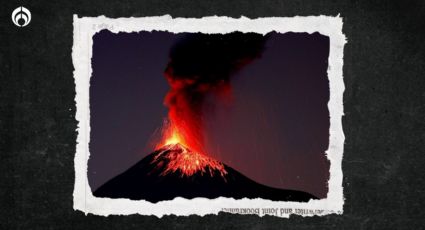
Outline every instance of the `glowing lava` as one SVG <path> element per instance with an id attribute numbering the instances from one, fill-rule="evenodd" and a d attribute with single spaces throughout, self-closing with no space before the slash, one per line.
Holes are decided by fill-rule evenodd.
<path id="1" fill-rule="evenodd" d="M 212 176 L 217 173 L 223 177 L 227 174 L 223 164 L 203 154 L 196 152 L 192 151 L 183 145 L 179 143 L 174 143 L 163 146 L 159 151 L 152 162 L 160 167 L 164 166 L 164 171 L 160 174 L 163 176 L 169 173 L 181 172 L 181 177 L 186 176 L 191 176 L 197 173 L 203 174 L 208 172 Z"/>
<path id="2" fill-rule="evenodd" d="M 158 153 L 154 158 L 154 160 L 150 163 L 155 164 L 164 171 L 160 175 L 164 176 L 169 173 L 180 173 L 182 177 L 185 176 L 191 176 L 197 173 L 203 174 L 208 173 L 211 177 L 215 174 L 219 175 L 223 177 L 227 174 L 223 164 L 207 156 L 202 150 L 201 144 L 199 142 L 194 136 L 189 133 L 190 130 L 184 129 L 185 125 L 177 125 L 175 119 L 170 119 L 171 121 L 163 123 L 162 139 L 155 147 Z"/>
<path id="3" fill-rule="evenodd" d="M 156 146 L 157 151 L 159 152 L 154 158 L 151 164 L 155 164 L 159 167 L 164 167 L 163 171 L 160 175 L 164 176 L 169 173 L 174 173 L 179 172 L 183 178 L 183 176 L 191 176 L 197 173 L 203 174 L 208 173 L 211 177 L 215 174 L 219 175 L 223 177 L 227 174 L 223 164 L 209 157 L 203 153 L 199 145 L 193 145 L 193 143 L 198 143 L 196 139 L 185 131 L 182 126 L 178 126 L 174 123 L 170 122 L 166 122 L 163 127 L 163 134 L 162 132 L 163 139 Z"/>

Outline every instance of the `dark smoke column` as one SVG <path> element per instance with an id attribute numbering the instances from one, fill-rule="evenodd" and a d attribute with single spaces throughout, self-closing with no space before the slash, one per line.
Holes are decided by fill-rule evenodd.
<path id="1" fill-rule="evenodd" d="M 266 37 L 260 34 L 235 32 L 228 34 L 189 34 L 173 46 L 170 52 L 170 60 L 164 72 L 170 86 L 170 89 L 165 98 L 164 104 L 169 108 L 169 124 L 166 128 L 164 136 L 164 141 L 178 135 L 178 139 L 193 150 L 204 153 L 203 125 L 203 106 L 207 95 L 212 94 L 218 95 L 218 98 L 225 98 L 229 96 L 231 92 L 230 80 L 232 75 L 246 65 L 261 55 L 264 48 Z"/>

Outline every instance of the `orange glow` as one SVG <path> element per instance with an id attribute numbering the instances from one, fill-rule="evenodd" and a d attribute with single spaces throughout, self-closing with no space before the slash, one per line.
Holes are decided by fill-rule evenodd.
<path id="1" fill-rule="evenodd" d="M 153 163 L 161 166 L 165 165 L 165 168 L 161 175 L 165 175 L 171 173 L 180 172 L 182 176 L 191 176 L 199 172 L 201 174 L 208 173 L 212 176 L 216 173 L 223 177 L 227 174 L 223 164 L 205 155 L 205 154 L 198 150 L 193 149 L 189 144 L 194 142 L 187 141 L 185 137 L 185 133 L 180 131 L 177 127 L 169 123 L 165 123 L 163 129 L 163 140 L 155 147 L 159 153 L 155 157 Z"/>
<path id="2" fill-rule="evenodd" d="M 163 127 L 162 136 L 162 140 L 154 147 L 157 149 L 163 148 L 165 146 L 173 144 L 180 144 L 184 146 L 188 146 L 188 142 L 186 140 L 184 133 L 180 131 L 179 130 L 175 125 L 169 123 L 165 123 Z"/>
<path id="3" fill-rule="evenodd" d="M 213 159 L 206 156 L 206 155 L 191 151 L 186 147 L 180 144 L 170 144 L 165 146 L 159 150 L 160 152 L 155 157 L 152 163 L 156 163 L 156 164 L 161 166 L 165 165 L 165 168 L 161 175 L 165 175 L 171 173 L 180 172 L 182 177 L 185 176 L 191 176 L 197 173 L 203 174 L 207 173 L 211 176 L 218 174 L 223 177 L 227 174 L 223 164 Z"/>
<path id="4" fill-rule="evenodd" d="M 168 145 L 172 144 L 183 143 L 183 139 L 179 133 L 174 131 L 173 131 L 170 137 L 169 137 L 165 140 L 165 144 L 163 145 Z"/>

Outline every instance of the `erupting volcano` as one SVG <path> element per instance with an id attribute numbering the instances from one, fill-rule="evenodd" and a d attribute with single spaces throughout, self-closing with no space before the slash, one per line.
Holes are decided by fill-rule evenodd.
<path id="1" fill-rule="evenodd" d="M 219 171 L 222 177 L 226 174 L 222 164 L 208 157 L 204 146 L 205 144 L 203 126 L 204 103 L 208 95 L 215 95 L 222 100 L 231 97 L 231 87 L 230 82 L 232 74 L 248 64 L 260 55 L 263 49 L 265 37 L 259 34 L 250 33 L 246 34 L 240 33 L 235 33 L 224 35 L 208 35 L 199 33 L 189 35 L 173 47 L 170 53 L 170 61 L 167 66 L 164 74 L 170 87 L 164 101 L 169 110 L 167 121 L 164 125 L 162 141 L 156 145 L 156 149 L 166 149 L 175 150 L 178 143 L 178 151 L 171 156 L 168 172 L 178 170 L 184 175 L 189 176 L 194 174 L 197 169 L 202 172 L 213 169 Z"/>
<path id="2" fill-rule="evenodd" d="M 240 69 L 260 56 L 263 49 L 266 37 L 259 34 L 238 32 L 229 34 L 188 34 L 186 38 L 175 44 L 170 53 L 170 61 L 167 66 L 164 74 L 170 87 L 164 101 L 169 110 L 168 116 L 162 130 L 162 138 L 155 146 L 155 150 L 128 170 L 112 179 L 95 191 L 94 195 L 99 197 L 120 198 L 125 198 L 155 202 L 181 197 L 187 198 L 204 197 L 208 198 L 229 197 L 238 199 L 243 198 L 260 198 L 285 201 L 307 201 L 316 197 L 304 192 L 278 189 L 259 184 L 249 179 L 230 167 L 210 157 L 207 152 L 205 146 L 203 117 L 205 102 L 208 96 L 215 96 L 218 102 L 231 98 L 231 76 Z"/>

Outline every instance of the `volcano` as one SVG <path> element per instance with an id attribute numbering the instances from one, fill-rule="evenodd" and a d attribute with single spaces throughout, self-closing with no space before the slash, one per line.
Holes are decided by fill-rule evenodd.
<path id="1" fill-rule="evenodd" d="M 205 155 L 194 152 L 180 144 L 170 144 L 159 149 L 144 158 L 126 171 L 108 181 L 99 188 L 93 193 L 95 197 L 118 198 L 127 198 L 133 200 L 145 200 L 155 203 L 160 201 L 171 200 L 177 197 L 181 197 L 189 199 L 200 197 L 212 199 L 220 197 L 224 197 L 237 199 L 246 198 L 261 198 L 276 201 L 290 201 L 305 202 L 317 198 L 308 193 L 300 191 L 273 188 L 258 183 L 250 179 L 228 166 Z"/>

